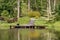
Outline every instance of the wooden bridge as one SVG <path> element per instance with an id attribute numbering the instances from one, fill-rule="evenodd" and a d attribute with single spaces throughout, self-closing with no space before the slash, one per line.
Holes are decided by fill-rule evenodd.
<path id="1" fill-rule="evenodd" d="M 45 26 L 40 26 L 32 25 L 26 26 L 28 25 L 25 26 L 18 25 L 14 26 L 10 26 L 10 29 L 15 28 L 21 28 L 25 29 L 23 28 L 34 29 L 45 29 L 47 27 Z"/>
<path id="2" fill-rule="evenodd" d="M 34 25 L 35 20 L 36 20 L 38 19 L 31 18 L 28 24 L 22 25 L 22 26 L 18 24 L 15 26 L 10 26 L 10 28 L 23 28 L 34 29 L 45 29 L 47 27 L 45 26 L 37 25 L 39 26 Z"/>

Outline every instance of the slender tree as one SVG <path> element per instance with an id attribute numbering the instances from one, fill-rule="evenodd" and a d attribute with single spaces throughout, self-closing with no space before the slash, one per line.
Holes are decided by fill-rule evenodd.
<path id="1" fill-rule="evenodd" d="M 49 0 L 47 0 L 47 11 L 48 19 L 46 20 L 50 20 L 50 16 L 52 16 L 51 11 L 51 1 Z"/>
<path id="2" fill-rule="evenodd" d="M 53 7 L 54 12 L 55 12 L 56 0 L 54 0 L 54 9 Z"/>
<path id="3" fill-rule="evenodd" d="M 18 11 L 17 16 L 18 20 L 19 18 L 20 14 L 19 16 L 20 12 L 20 0 L 17 0 L 17 5 Z M 18 36 L 18 40 L 20 40 L 19 30 L 16 31 L 18 31 L 18 35 L 16 36 Z"/>
<path id="4" fill-rule="evenodd" d="M 20 14 L 19 16 L 20 12 L 20 0 L 17 0 L 17 7 L 18 11 L 17 16 L 18 20 L 19 18 Z"/>
<path id="5" fill-rule="evenodd" d="M 30 0 L 28 0 L 28 12 L 30 9 Z"/>

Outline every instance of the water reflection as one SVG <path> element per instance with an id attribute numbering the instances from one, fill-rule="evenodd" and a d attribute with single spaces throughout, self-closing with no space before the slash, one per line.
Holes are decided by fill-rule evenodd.
<path id="1" fill-rule="evenodd" d="M 11 29 L 11 30 L 0 30 L 0 40 L 18 40 L 18 37 L 19 37 L 19 40 L 56 40 L 59 39 L 57 37 L 56 34 L 50 31 L 49 33 L 49 30 L 46 30 L 46 29 L 40 30 L 40 29 L 18 29 L 18 30 L 17 29 Z M 18 31 L 18 30 L 20 30 Z"/>

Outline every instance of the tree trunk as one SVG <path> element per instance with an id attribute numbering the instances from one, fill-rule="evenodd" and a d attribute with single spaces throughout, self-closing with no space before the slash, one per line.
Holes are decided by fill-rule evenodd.
<path id="1" fill-rule="evenodd" d="M 20 14 L 19 16 L 20 12 L 20 0 L 18 0 L 17 3 L 17 9 L 18 7 L 17 11 L 18 9 L 17 18 L 19 19 Z"/>
<path id="2" fill-rule="evenodd" d="M 55 12 L 56 0 L 54 0 L 54 7 L 53 11 Z"/>
<path id="3" fill-rule="evenodd" d="M 46 20 L 50 20 L 50 16 L 52 16 L 51 11 L 51 3 L 50 5 L 51 1 L 49 0 L 47 0 L 47 13 L 48 19 Z"/>
<path id="4" fill-rule="evenodd" d="M 30 0 L 28 0 L 28 11 L 30 11 Z"/>

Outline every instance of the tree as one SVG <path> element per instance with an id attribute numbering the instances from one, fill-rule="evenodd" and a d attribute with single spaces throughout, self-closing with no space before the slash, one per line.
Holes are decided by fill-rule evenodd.
<path id="1" fill-rule="evenodd" d="M 30 11 L 30 0 L 28 0 L 28 11 Z"/>
<path id="2" fill-rule="evenodd" d="M 47 20 L 50 20 L 51 12 L 51 6 L 50 2 L 51 4 L 50 0 L 47 0 L 48 4 L 47 2 L 47 16 L 48 16 Z"/>
<path id="3" fill-rule="evenodd" d="M 0 0 L 0 5 L 1 3 L 0 8 L 0 15 L 2 11 L 7 10 L 8 11 L 10 16 L 13 17 L 14 17 L 15 13 L 14 13 L 16 6 L 17 3 L 16 0 Z"/>
<path id="4" fill-rule="evenodd" d="M 60 0 L 57 0 L 56 3 L 56 11 L 55 9 L 56 13 L 56 21 L 60 21 Z"/>
<path id="5" fill-rule="evenodd" d="M 26 4 L 23 0 L 21 1 L 21 5 L 20 8 L 21 6 L 21 11 L 20 15 L 25 16 L 27 16 L 27 11 L 30 11 L 28 9 L 27 2 Z"/>
<path id="6" fill-rule="evenodd" d="M 20 0 L 17 0 L 17 5 L 18 11 L 17 16 L 18 20 L 19 18 L 20 14 L 19 16 L 20 12 Z"/>

